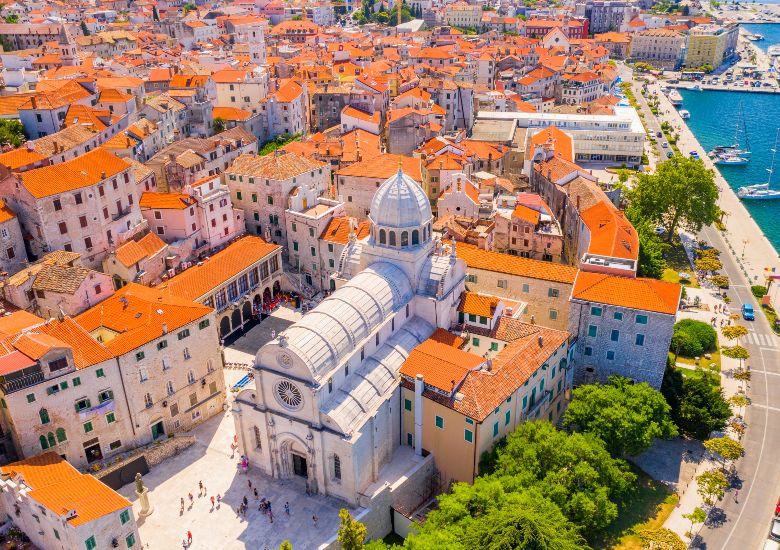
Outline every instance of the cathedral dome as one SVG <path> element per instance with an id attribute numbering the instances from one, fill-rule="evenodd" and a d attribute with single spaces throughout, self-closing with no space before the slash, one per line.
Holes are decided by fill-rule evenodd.
<path id="1" fill-rule="evenodd" d="M 427 196 L 418 183 L 408 176 L 399 168 L 398 172 L 382 184 L 376 192 L 373 198 L 369 216 L 374 225 L 386 228 L 410 228 L 423 226 L 431 221 L 432 215 L 431 207 Z"/>

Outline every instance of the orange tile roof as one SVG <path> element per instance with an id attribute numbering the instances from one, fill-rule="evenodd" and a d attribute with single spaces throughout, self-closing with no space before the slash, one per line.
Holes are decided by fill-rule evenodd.
<path id="1" fill-rule="evenodd" d="M 239 108 L 231 107 L 225 107 L 215 106 L 212 110 L 212 115 L 213 119 L 220 118 L 227 121 L 243 121 L 247 120 L 253 116 L 251 112 Z"/>
<path id="2" fill-rule="evenodd" d="M 160 288 L 151 288 L 130 282 L 110 297 L 81 314 L 74 320 L 91 333 L 97 330 L 109 331 L 114 334 L 113 339 L 104 338 L 104 346 L 117 357 L 163 336 L 166 332 L 173 333 L 178 329 L 210 313 L 213 309 L 196 303 L 188 299 L 174 296 Z"/>
<path id="3" fill-rule="evenodd" d="M 588 247 L 588 252 L 596 255 L 636 260 L 639 254 L 639 242 L 637 232 L 632 225 L 618 209 L 610 202 L 602 201 L 582 212 L 580 216 L 590 231 L 590 241 Z"/>
<path id="4" fill-rule="evenodd" d="M 112 513 L 131 508 L 131 503 L 126 499 L 91 475 L 78 472 L 74 467 L 54 452 L 47 452 L 42 454 L 0 467 L 0 474 L 13 478 L 20 475 L 31 489 L 28 496 L 52 512 L 63 517 L 72 509 L 77 514 L 66 522 L 74 526 L 82 525 Z"/>
<path id="5" fill-rule="evenodd" d="M 498 297 L 481 294 L 467 291 L 463 293 L 460 303 L 457 310 L 467 314 L 477 315 L 483 317 L 492 318 L 500 301 Z"/>
<path id="6" fill-rule="evenodd" d="M 47 157 L 39 153 L 33 149 L 29 150 L 25 145 L 16 149 L 0 154 L 0 163 L 10 169 L 14 170 L 39 162 L 46 160 Z"/>
<path id="7" fill-rule="evenodd" d="M 320 236 L 322 240 L 335 243 L 346 244 L 348 241 L 350 229 L 349 226 L 349 217 L 345 216 L 343 217 L 336 217 L 332 218 Z M 362 220 L 355 230 L 358 241 L 368 236 L 370 232 L 370 224 L 367 220 Z"/>
<path id="8" fill-rule="evenodd" d="M 252 265 L 280 250 L 281 246 L 266 242 L 259 237 L 248 235 L 237 240 L 198 266 L 194 266 L 173 277 L 158 287 L 169 295 L 188 299 L 195 300 L 213 290 Z"/>
<path id="9" fill-rule="evenodd" d="M 536 210 L 521 204 L 518 204 L 512 214 L 512 218 L 513 217 L 523 220 L 531 224 L 536 225 L 539 223 L 541 216 L 540 212 Z"/>
<path id="10" fill-rule="evenodd" d="M 130 267 L 137 263 L 143 259 L 151 256 L 163 249 L 167 245 L 155 234 L 151 232 L 137 241 L 131 240 L 123 244 L 116 250 L 115 254 L 120 263 L 126 267 Z"/>
<path id="11" fill-rule="evenodd" d="M 12 209 L 11 209 L 3 199 L 0 199 L 0 223 L 6 222 L 15 218 L 16 216 Z"/>
<path id="12" fill-rule="evenodd" d="M 225 171 L 226 175 L 237 174 L 279 180 L 287 180 L 304 173 L 324 168 L 326 164 L 320 161 L 302 156 L 293 152 L 279 151 L 263 156 L 258 156 L 254 154 L 243 154 L 236 158 L 231 166 Z"/>
<path id="13" fill-rule="evenodd" d="M 541 146 L 545 144 L 551 144 L 557 156 L 565 160 L 573 163 L 574 159 L 573 154 L 573 142 L 570 136 L 555 126 L 551 125 L 533 135 L 531 142 L 533 146 Z"/>
<path id="14" fill-rule="evenodd" d="M 347 116 L 359 119 L 368 122 L 372 123 L 379 124 L 381 119 L 380 118 L 381 115 L 379 111 L 377 111 L 371 114 L 348 105 L 349 106 L 345 106 L 341 113 L 342 116 Z"/>
<path id="15" fill-rule="evenodd" d="M 24 172 L 19 175 L 23 186 L 36 198 L 42 198 L 89 186 L 94 185 L 123 171 L 129 169 L 130 165 L 126 162 L 103 148 L 98 148 L 69 161 Z"/>
<path id="16" fill-rule="evenodd" d="M 44 322 L 44 319 L 37 316 L 24 310 L 19 310 L 10 314 L 0 317 L 0 335 L 12 335 L 24 329 Z"/>
<path id="17" fill-rule="evenodd" d="M 469 268 L 495 272 L 567 284 L 573 284 L 577 274 L 577 267 L 561 264 L 530 259 L 501 253 L 482 250 L 475 246 L 464 243 L 457 243 L 456 254 L 464 260 Z"/>
<path id="18" fill-rule="evenodd" d="M 466 340 L 442 328 L 437 328 L 429 337 L 429 339 L 455 348 L 461 348 L 466 341 Z"/>
<path id="19" fill-rule="evenodd" d="M 387 154 L 381 154 L 340 169 L 336 172 L 338 176 L 344 176 L 365 177 L 381 179 L 386 179 L 397 173 L 399 160 L 401 161 L 403 172 L 417 182 L 422 182 L 421 168 L 420 159 L 401 155 Z"/>
<path id="20" fill-rule="evenodd" d="M 181 193 L 147 192 L 143 192 L 138 205 L 142 208 L 163 209 L 184 209 L 195 204 L 195 200 L 191 195 Z"/>
<path id="21" fill-rule="evenodd" d="M 485 363 L 485 359 L 478 355 L 463 351 L 457 348 L 435 340 L 428 339 L 413 349 L 408 356 L 400 369 L 400 373 L 415 379 L 417 374 L 422 374 L 425 383 L 448 393 L 459 384 L 470 370 Z"/>
<path id="22" fill-rule="evenodd" d="M 576 279 L 572 293 L 572 299 L 615 305 L 639 310 L 652 311 L 672 315 L 676 313 L 680 298 L 681 288 L 679 284 L 660 281 L 653 279 L 620 277 L 591 272 L 580 271 Z"/>

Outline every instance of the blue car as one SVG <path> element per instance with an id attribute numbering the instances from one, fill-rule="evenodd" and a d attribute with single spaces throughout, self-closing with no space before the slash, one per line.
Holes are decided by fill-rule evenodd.
<path id="1" fill-rule="evenodd" d="M 754 321 L 755 317 L 754 316 L 754 310 L 752 304 L 743 304 L 741 308 L 741 312 L 744 319 L 750 321 Z"/>

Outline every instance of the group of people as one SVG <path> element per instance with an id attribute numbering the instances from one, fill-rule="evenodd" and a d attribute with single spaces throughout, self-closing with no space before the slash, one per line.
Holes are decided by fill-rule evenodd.
<path id="1" fill-rule="evenodd" d="M 711 326 L 715 327 L 719 326 L 722 327 L 730 325 L 731 323 L 730 313 L 728 307 L 724 304 L 715 304 L 714 309 L 715 314 L 723 314 L 728 316 L 724 319 L 718 320 L 717 316 L 713 316 L 710 321 Z"/>

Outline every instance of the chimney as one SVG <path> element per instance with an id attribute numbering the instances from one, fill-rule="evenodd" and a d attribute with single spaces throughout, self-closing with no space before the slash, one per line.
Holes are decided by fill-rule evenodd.
<path id="1" fill-rule="evenodd" d="M 163 322 L 162 325 L 162 331 L 164 335 L 168 333 L 168 328 L 167 323 Z"/>
<path id="2" fill-rule="evenodd" d="M 423 418 L 423 404 L 422 395 L 424 387 L 424 379 L 422 374 L 417 374 L 415 382 L 415 395 L 414 414 L 415 432 L 414 441 L 415 453 L 418 457 L 422 455 Z"/>
<path id="3" fill-rule="evenodd" d="M 544 343 L 543 336 L 540 335 L 538 338 L 538 341 L 539 347 L 543 347 Z"/>

